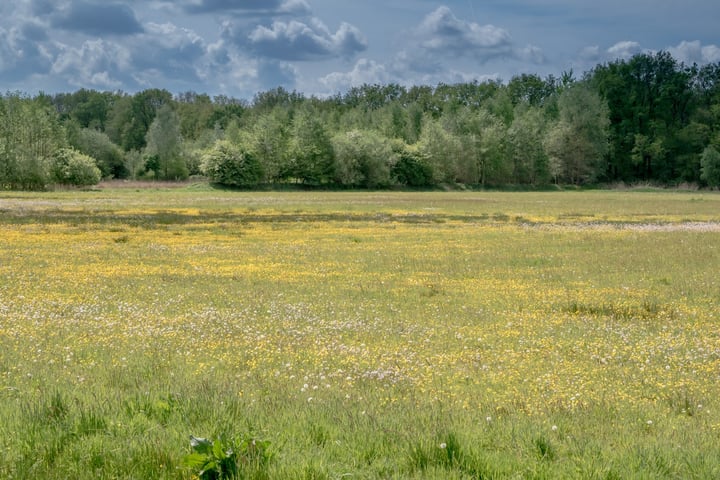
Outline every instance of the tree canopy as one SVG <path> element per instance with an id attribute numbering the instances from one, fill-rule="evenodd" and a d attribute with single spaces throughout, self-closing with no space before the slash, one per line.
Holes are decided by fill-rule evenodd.
<path id="1" fill-rule="evenodd" d="M 720 63 L 698 66 L 679 63 L 666 51 L 601 64 L 577 78 L 571 70 L 558 77 L 521 74 L 509 80 L 414 86 L 366 84 L 325 99 L 279 88 L 257 93 L 251 101 L 191 92 L 176 94 L 154 88 L 132 94 L 88 90 L 31 97 L 14 92 L 0 96 L 0 188 L 43 189 L 57 181 L 50 170 L 58 151 L 71 147 L 76 154 L 60 156 L 78 166 L 92 157 L 103 178 L 147 178 L 173 180 L 203 174 L 203 159 L 225 157 L 242 178 L 228 184 L 295 183 L 363 188 L 451 184 L 494 185 L 592 184 L 606 182 L 654 182 L 668 186 L 688 182 L 716 188 L 720 142 Z"/>

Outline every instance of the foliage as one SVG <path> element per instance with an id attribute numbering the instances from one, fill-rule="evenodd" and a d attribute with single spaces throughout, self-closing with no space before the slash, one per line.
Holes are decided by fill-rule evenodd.
<path id="1" fill-rule="evenodd" d="M 54 155 L 51 170 L 53 180 L 58 184 L 80 186 L 88 186 L 97 184 L 101 178 L 101 172 L 93 158 L 70 148 L 58 149 Z"/>
<path id="2" fill-rule="evenodd" d="M 572 70 L 543 78 L 530 72 L 514 76 L 505 83 L 495 80 L 433 85 L 365 84 L 328 98 L 309 97 L 280 87 L 256 94 L 251 101 L 188 91 L 173 95 L 165 90 L 152 88 L 132 94 L 87 90 L 28 98 L 12 93 L 4 97 L 3 117 L 12 114 L 24 119 L 3 124 L 5 143 L 0 145 L 0 186 L 4 188 L 45 189 L 48 155 L 67 144 L 96 159 L 104 177 L 176 180 L 199 174 L 201 154 L 220 137 L 248 149 L 261 164 L 265 183 L 302 183 L 308 186 L 354 186 L 360 188 L 390 188 L 396 177 L 401 185 L 541 185 L 552 181 L 562 184 L 626 183 L 643 182 L 672 186 L 682 183 L 709 185 L 703 177 L 701 158 L 706 148 L 720 140 L 720 64 L 683 65 L 665 51 L 642 54 L 601 64 L 576 78 Z M 423 162 L 390 158 L 378 162 L 378 151 L 397 141 L 416 148 Z M 139 171 L 123 159 L 137 159 L 133 151 L 143 154 L 146 170 Z M 378 143 L 351 145 L 347 140 L 358 132 Z M 419 173 L 413 180 L 401 172 Z M 430 180 L 421 179 L 430 171 Z M 40 109 L 48 115 L 40 119 Z"/>
<path id="3" fill-rule="evenodd" d="M 17 93 L 0 97 L 0 187 L 28 190 L 44 190 L 51 181 L 49 169 L 52 157 L 56 150 L 64 146 L 66 142 L 65 133 L 54 110 L 49 107 L 41 98 L 31 99 L 23 97 Z"/>
<path id="4" fill-rule="evenodd" d="M 433 172 L 433 184 L 438 184 L 445 183 L 450 184 L 455 183 L 458 179 L 458 175 L 459 165 L 464 157 L 463 146 L 458 136 L 442 127 L 441 123 L 436 120 L 430 120 L 426 124 L 418 143 L 418 148 Z"/>
<path id="5" fill-rule="evenodd" d="M 544 113 L 540 110 L 524 107 L 514 114 L 515 119 L 512 125 L 508 130 L 507 136 L 509 155 L 512 160 L 513 171 L 512 175 L 514 184 L 528 184 L 535 185 L 548 183 L 550 179 L 550 171 L 547 151 L 543 147 L 543 141 L 546 135 L 547 123 Z"/>
<path id="6" fill-rule="evenodd" d="M 180 119 L 170 105 L 163 105 L 158 110 L 155 118 L 150 126 L 146 136 L 147 142 L 146 155 L 152 160 L 149 169 L 154 171 L 155 178 L 165 180 L 181 180 L 188 177 L 188 169 L 182 154 L 182 140 L 180 132 Z"/>
<path id="7" fill-rule="evenodd" d="M 250 143 L 253 152 L 263 166 L 265 178 L 268 182 L 279 182 L 291 169 L 289 163 L 290 119 L 287 111 L 276 107 L 268 113 L 262 113 L 253 124 L 250 134 L 251 138 Z"/>
<path id="8" fill-rule="evenodd" d="M 262 441 L 251 437 L 247 437 L 242 439 L 230 440 L 222 436 L 213 441 L 208 439 L 191 436 L 190 444 L 193 452 L 184 458 L 185 465 L 196 471 L 200 480 L 214 480 L 233 479 L 240 476 L 263 470 L 273 456 L 269 450 L 270 442 L 266 440 Z"/>
<path id="9" fill-rule="evenodd" d="M 433 173 L 432 169 L 418 149 L 401 143 L 396 143 L 392 146 L 398 159 L 392 167 L 392 178 L 400 185 L 411 187 L 427 187 L 433 185 Z"/>
<path id="10" fill-rule="evenodd" d="M 247 150 L 226 140 L 218 140 L 209 151 L 203 155 L 200 169 L 212 182 L 222 185 L 246 187 L 257 185 L 263 178 L 262 166 L 255 156 Z"/>
<path id="11" fill-rule="evenodd" d="M 714 187 L 720 186 L 720 152 L 712 145 L 706 148 L 703 153 L 701 159 L 701 179 L 706 182 L 709 186 Z"/>
<path id="12" fill-rule="evenodd" d="M 334 152 L 332 143 L 325 127 L 310 110 L 303 110 L 294 117 L 292 129 L 292 139 L 290 143 L 288 156 L 289 161 L 285 171 L 281 172 L 281 178 L 290 179 L 297 179 L 304 183 L 315 185 L 329 183 L 334 177 Z"/>
<path id="13" fill-rule="evenodd" d="M 559 121 L 550 129 L 546 143 L 547 151 L 551 159 L 550 171 L 557 180 L 574 184 L 579 184 L 597 181 L 604 171 L 603 162 L 608 151 L 608 128 L 609 124 L 607 108 L 602 98 L 585 84 L 577 83 L 563 91 L 558 98 Z"/>
<path id="14" fill-rule="evenodd" d="M 355 186 L 367 188 L 387 187 L 391 182 L 390 172 L 395 163 L 395 159 L 390 141 L 375 132 L 354 130 L 337 136 L 332 139 L 335 161 L 334 171 L 337 182 L 342 185 Z"/>
<path id="15" fill-rule="evenodd" d="M 112 142 L 105 132 L 87 128 L 83 128 L 78 132 L 76 140 L 73 145 L 79 151 L 94 158 L 95 159 L 103 177 L 108 178 L 127 178 L 131 173 L 127 168 L 124 160 L 125 154 L 121 148 Z"/>

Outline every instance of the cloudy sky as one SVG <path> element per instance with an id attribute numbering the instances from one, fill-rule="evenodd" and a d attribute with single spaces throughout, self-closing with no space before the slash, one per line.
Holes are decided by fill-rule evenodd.
<path id="1" fill-rule="evenodd" d="M 669 50 L 678 59 L 687 63 L 720 62 L 720 2 L 713 0 L 449 0 L 443 2 L 421 0 L 0 0 L 0 91 L 67 93 L 82 88 L 134 92 L 148 88 L 165 88 L 174 93 L 193 91 L 251 99 L 255 93 L 279 86 L 321 96 L 346 91 L 350 86 L 366 83 L 437 84 L 497 78 L 505 81 L 519 73 L 558 74 L 571 68 L 579 74 L 599 63 L 645 51 Z"/>

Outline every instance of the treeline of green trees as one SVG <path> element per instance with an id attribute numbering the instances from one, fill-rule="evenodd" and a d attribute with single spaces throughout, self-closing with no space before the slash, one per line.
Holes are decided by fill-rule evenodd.
<path id="1" fill-rule="evenodd" d="M 200 174 L 219 184 L 248 187 L 264 184 L 296 183 L 377 189 L 394 186 L 427 187 L 445 184 L 510 185 L 582 184 L 649 181 L 673 186 L 685 182 L 715 187 L 720 183 L 720 62 L 700 67 L 681 64 L 665 51 L 599 65 L 576 80 L 570 71 L 558 78 L 524 74 L 511 79 L 507 84 L 494 81 L 435 86 L 364 85 L 330 98 L 309 97 L 280 88 L 257 94 L 251 102 L 190 92 L 174 96 L 166 90 L 150 89 L 132 95 L 83 89 L 75 92 L 31 97 L 9 93 L 0 98 L 0 188 L 42 189 L 54 184 L 91 185 L 103 178 L 177 180 Z"/>

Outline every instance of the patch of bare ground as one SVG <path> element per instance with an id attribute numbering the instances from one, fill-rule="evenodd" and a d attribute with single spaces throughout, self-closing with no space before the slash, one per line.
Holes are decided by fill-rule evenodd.
<path id="1" fill-rule="evenodd" d="M 664 223 L 644 223 L 600 222 L 578 223 L 563 223 L 536 225 L 534 226 L 544 229 L 558 229 L 580 231 L 587 231 L 591 230 L 602 231 L 616 230 L 646 232 L 720 232 L 720 222 L 686 222 Z"/>
<path id="2" fill-rule="evenodd" d="M 99 183 L 95 188 L 104 189 L 119 189 L 123 188 L 134 189 L 157 189 L 180 188 L 184 188 L 196 184 L 197 180 L 193 179 L 182 181 L 156 181 L 134 180 L 123 180 L 116 179 L 112 180 L 106 180 Z"/>

